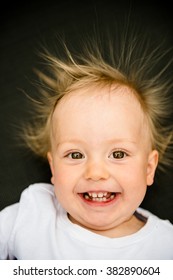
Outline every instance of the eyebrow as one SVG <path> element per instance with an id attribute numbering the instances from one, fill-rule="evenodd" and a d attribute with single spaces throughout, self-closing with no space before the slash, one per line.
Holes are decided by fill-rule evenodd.
<path id="1" fill-rule="evenodd" d="M 131 139 L 122 138 L 119 138 L 115 139 L 109 139 L 105 140 L 105 142 L 109 142 L 111 144 L 116 143 L 114 144 L 119 143 L 126 143 L 137 144 L 137 142 Z M 87 141 L 85 140 L 79 140 L 74 138 L 75 139 L 71 138 L 73 139 L 70 139 L 57 143 L 57 147 L 64 144 L 80 144 L 87 143 Z"/>

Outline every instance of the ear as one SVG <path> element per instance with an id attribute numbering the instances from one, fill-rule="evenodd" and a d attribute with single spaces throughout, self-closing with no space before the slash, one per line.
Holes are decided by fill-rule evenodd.
<path id="1" fill-rule="evenodd" d="M 147 173 L 147 185 L 149 186 L 153 184 L 154 180 L 155 173 L 158 163 L 159 155 L 158 151 L 154 150 L 152 151 L 151 151 L 148 157 Z"/>
<path id="2" fill-rule="evenodd" d="M 48 152 L 47 155 L 47 157 L 51 171 L 52 175 L 51 179 L 51 183 L 54 184 L 54 167 L 53 160 L 51 152 Z"/>

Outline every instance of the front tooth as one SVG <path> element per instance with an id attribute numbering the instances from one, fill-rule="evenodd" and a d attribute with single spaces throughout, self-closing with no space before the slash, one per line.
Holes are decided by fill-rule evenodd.
<path id="1" fill-rule="evenodd" d="M 101 198 L 105 195 L 104 194 L 100 192 L 99 194 L 98 192 L 98 197 Z"/>
<path id="2" fill-rule="evenodd" d="M 97 198 L 97 194 L 96 193 L 92 193 L 91 195 L 93 198 Z"/>

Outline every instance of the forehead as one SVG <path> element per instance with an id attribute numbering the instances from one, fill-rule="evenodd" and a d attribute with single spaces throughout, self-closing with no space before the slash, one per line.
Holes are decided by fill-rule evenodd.
<path id="1" fill-rule="evenodd" d="M 53 116 L 53 129 L 54 135 L 58 137 L 59 140 L 63 139 L 68 140 L 73 136 L 79 138 L 83 137 L 89 141 L 90 134 L 92 135 L 96 142 L 101 141 L 98 139 L 114 138 L 115 136 L 118 138 L 128 138 L 137 140 L 142 134 L 147 129 L 145 117 L 144 113 L 138 100 L 135 93 L 127 86 L 113 85 L 110 87 L 106 86 L 102 87 L 93 87 L 80 89 L 72 92 L 62 98 L 56 107 Z"/>
<path id="2" fill-rule="evenodd" d="M 105 85 L 87 87 L 72 91 L 66 95 L 60 100 L 55 109 L 55 112 L 62 113 L 68 109 L 72 110 L 77 108 L 76 107 L 89 110 L 93 106 L 97 104 L 97 108 L 101 108 L 104 104 L 111 106 L 112 103 L 113 107 L 117 102 L 120 104 L 124 104 L 124 108 L 127 103 L 128 103 L 129 110 L 134 109 L 139 110 L 137 111 L 141 111 L 142 115 L 143 113 L 139 100 L 139 98 L 137 98 L 137 94 L 135 91 L 128 87 L 123 85 L 115 85 L 117 84 L 111 86 Z M 107 109 L 105 108 L 104 112 Z"/>
<path id="3" fill-rule="evenodd" d="M 130 88 L 126 86 L 122 85 L 115 85 L 109 86 L 93 86 L 80 89 L 71 92 L 64 96 L 58 103 L 55 109 L 53 116 L 53 120 L 57 121 L 62 118 L 65 120 L 66 116 L 71 114 L 75 117 L 76 115 L 80 115 L 80 119 L 87 116 L 91 115 L 92 116 L 97 115 L 99 111 L 104 115 L 108 117 L 109 115 L 116 116 L 121 115 L 132 116 L 136 115 L 141 116 L 135 121 L 140 120 L 138 121 L 144 120 L 145 116 L 139 101 L 137 97 L 137 93 L 136 93 Z"/>

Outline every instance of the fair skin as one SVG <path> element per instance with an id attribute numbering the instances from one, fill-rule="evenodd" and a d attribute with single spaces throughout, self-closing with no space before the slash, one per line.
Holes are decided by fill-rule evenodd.
<path id="1" fill-rule="evenodd" d="M 146 193 L 147 187 L 152 184 L 158 161 L 158 152 L 151 148 L 150 133 L 145 116 L 137 99 L 130 89 L 124 86 L 112 86 L 109 90 L 108 85 L 104 87 L 94 87 L 86 88 L 74 91 L 62 98 L 56 107 L 52 118 L 51 151 L 48 152 L 48 158 L 52 174 L 52 182 L 55 188 L 55 193 L 58 200 L 67 212 L 70 220 L 74 223 L 94 232 L 109 237 L 119 237 L 129 235 L 134 233 L 144 226 L 143 222 L 137 219 L 134 215 L 135 210 L 139 207 Z"/>

